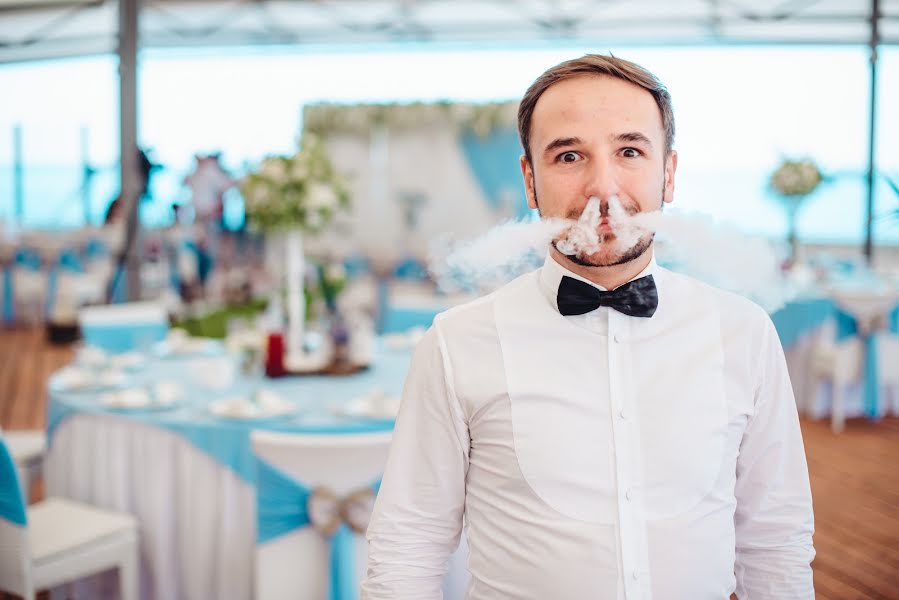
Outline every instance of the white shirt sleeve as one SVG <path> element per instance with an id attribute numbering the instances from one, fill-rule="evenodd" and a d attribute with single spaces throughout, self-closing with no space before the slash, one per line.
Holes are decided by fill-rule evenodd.
<path id="1" fill-rule="evenodd" d="M 807 466 L 796 407 L 782 349 L 773 325 L 769 319 L 762 340 L 755 408 L 741 443 L 737 464 L 735 529 L 736 533 L 736 593 L 740 600 L 814 600 L 811 562 L 815 555 L 812 540 L 814 525 L 811 496 Z"/>
<path id="2" fill-rule="evenodd" d="M 386 468 L 367 533 L 369 548 L 367 576 L 362 585 L 362 600 L 429 600 L 442 598 L 442 585 L 449 557 L 458 545 L 462 528 L 469 446 L 468 429 L 453 388 L 451 367 L 436 323 L 427 333 L 416 349 L 406 381 Z"/>

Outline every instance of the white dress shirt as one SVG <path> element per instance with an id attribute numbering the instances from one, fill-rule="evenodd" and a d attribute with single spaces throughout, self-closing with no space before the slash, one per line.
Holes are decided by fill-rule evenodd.
<path id="1" fill-rule="evenodd" d="M 490 295 L 441 314 L 417 348 L 408 374 L 389 459 L 367 535 L 369 542 L 368 576 L 361 588 L 367 600 L 439 599 L 448 557 L 457 546 L 464 523 L 470 551 L 468 599 L 513 599 L 726 600 L 732 592 L 747 600 L 812 600 L 813 518 L 808 473 L 794 399 L 778 335 L 766 313 L 750 301 L 650 263 L 640 275 L 653 274 L 658 290 L 659 306 L 652 318 L 630 317 L 604 307 L 582 316 L 561 316 L 556 307 L 556 290 L 563 274 L 583 280 L 549 257 L 542 268 L 519 278 Z"/>

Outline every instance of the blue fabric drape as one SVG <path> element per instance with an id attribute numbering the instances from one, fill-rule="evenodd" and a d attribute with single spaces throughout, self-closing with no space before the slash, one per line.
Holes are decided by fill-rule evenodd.
<path id="1" fill-rule="evenodd" d="M 515 201 L 512 212 L 513 216 L 520 217 L 527 215 L 529 211 L 523 188 L 518 160 L 522 153 L 517 131 L 512 128 L 500 128 L 483 137 L 473 132 L 463 133 L 460 137 L 460 145 L 469 166 L 476 178 L 488 204 L 492 210 L 498 210 L 504 194 L 511 194 Z"/>
<path id="2" fill-rule="evenodd" d="M 267 462 L 257 459 L 256 464 L 257 522 L 257 543 L 264 543 L 299 528 L 310 525 L 307 504 L 311 491 L 291 477 Z M 358 597 L 354 576 L 355 571 L 354 558 L 354 535 L 350 528 L 342 522 L 331 539 L 329 600 L 354 600 Z M 376 493 L 380 481 L 371 486 Z"/>
<path id="3" fill-rule="evenodd" d="M 3 312 L 3 319 L 5 323 L 10 324 L 15 320 L 13 287 L 12 268 L 8 266 L 3 269 L 3 304 L 2 308 Z"/>
<path id="4" fill-rule="evenodd" d="M 822 325 L 834 312 L 835 308 L 832 300 L 824 298 L 793 301 L 770 315 L 779 336 L 783 347 L 788 348 L 798 341 L 800 337 Z"/>
<path id="5" fill-rule="evenodd" d="M 15 464 L 4 439 L 0 436 L 0 518 L 20 526 L 25 526 L 27 522 L 24 497 L 19 481 Z"/>

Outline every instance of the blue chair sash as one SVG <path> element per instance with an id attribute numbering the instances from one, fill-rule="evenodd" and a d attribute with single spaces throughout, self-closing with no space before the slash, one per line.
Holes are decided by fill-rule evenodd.
<path id="1" fill-rule="evenodd" d="M 41 267 L 42 261 L 39 253 L 35 249 L 24 247 L 16 250 L 14 261 L 17 266 L 33 271 L 38 271 Z"/>
<path id="2" fill-rule="evenodd" d="M 307 503 L 312 492 L 287 474 L 268 463 L 257 459 L 256 463 L 257 473 L 256 487 L 257 499 L 257 542 L 261 544 L 288 533 L 298 528 L 310 525 Z M 331 539 L 330 560 L 330 585 L 329 600 L 355 600 L 358 596 L 354 577 L 355 570 L 354 561 L 354 534 L 345 523 L 341 523 Z M 380 481 L 372 485 L 372 489 L 377 492 Z"/>
<path id="3" fill-rule="evenodd" d="M 0 436 L 0 518 L 22 527 L 26 526 L 27 522 L 25 503 L 15 464 L 4 439 Z"/>
<path id="4" fill-rule="evenodd" d="M 426 281 L 429 277 L 428 272 L 426 267 L 413 257 L 407 257 L 398 264 L 394 270 L 394 276 L 401 279 L 416 281 Z"/>
<path id="5" fill-rule="evenodd" d="M 86 242 L 83 253 L 84 257 L 89 260 L 106 257 L 110 252 L 104 241 L 99 239 L 91 239 Z"/>

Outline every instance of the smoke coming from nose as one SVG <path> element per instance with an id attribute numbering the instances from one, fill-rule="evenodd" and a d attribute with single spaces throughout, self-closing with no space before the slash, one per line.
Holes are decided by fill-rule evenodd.
<path id="1" fill-rule="evenodd" d="M 706 216 L 673 210 L 632 214 L 614 195 L 607 203 L 607 214 L 603 214 L 600 198 L 591 198 L 578 220 L 554 219 L 512 221 L 493 228 L 477 239 L 454 243 L 445 242 L 432 248 L 430 271 L 442 289 L 449 292 L 461 290 L 487 292 L 497 288 L 518 276 L 542 265 L 552 240 L 560 252 L 569 256 L 595 253 L 606 243 L 615 243 L 620 248 L 629 248 L 645 236 L 655 233 L 656 260 L 673 270 L 693 276 L 710 284 L 749 297 L 771 312 L 796 295 L 795 291 L 784 279 L 780 269 L 781 257 L 777 248 L 770 240 L 746 234 L 735 227 L 714 221 Z M 604 242 L 597 229 L 604 215 L 615 233 L 612 242 Z"/>

